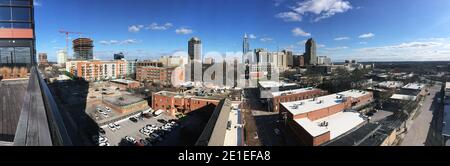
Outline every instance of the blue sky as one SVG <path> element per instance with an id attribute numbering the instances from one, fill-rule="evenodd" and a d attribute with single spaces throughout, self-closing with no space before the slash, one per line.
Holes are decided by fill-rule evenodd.
<path id="1" fill-rule="evenodd" d="M 312 36 L 319 45 L 318 51 L 320 55 L 332 57 L 333 61 L 341 61 L 345 59 L 357 59 L 361 61 L 442 60 L 450 60 L 450 1 L 446 0 L 260 0 L 72 0 L 36 0 L 35 16 L 38 52 L 47 52 L 50 60 L 56 61 L 56 50 L 65 48 L 65 35 L 58 33 L 60 29 L 84 33 L 83 37 L 93 38 L 95 42 L 95 57 L 99 59 L 111 59 L 113 53 L 124 51 L 127 59 L 154 59 L 162 55 L 169 55 L 176 51 L 187 51 L 187 42 L 191 37 L 196 36 L 202 39 L 204 53 L 212 51 L 224 52 L 238 52 L 242 50 L 242 38 L 245 33 L 251 34 L 250 48 L 266 48 L 272 52 L 278 49 L 290 49 L 297 53 L 303 53 L 305 40 Z M 72 34 L 72 38 L 80 36 Z"/>

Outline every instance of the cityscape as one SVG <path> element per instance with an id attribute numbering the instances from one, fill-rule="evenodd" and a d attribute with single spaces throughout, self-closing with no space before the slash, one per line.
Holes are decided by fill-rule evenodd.
<path id="1" fill-rule="evenodd" d="M 243 0 L 242 5 L 230 0 L 214 0 L 221 9 L 208 9 L 212 1 L 196 0 L 176 1 L 170 0 L 136 0 L 123 6 L 125 0 L 95 1 L 89 6 L 82 5 L 89 0 L 68 1 L 64 5 L 55 0 L 2 0 L 0 7 L 0 146 L 154 146 L 158 147 L 177 146 L 265 146 L 450 146 L 450 97 L 450 20 L 444 11 L 450 11 L 450 2 L 439 0 L 428 2 L 398 0 L 378 16 L 384 17 L 397 11 L 396 15 L 383 19 L 375 19 L 376 11 L 384 9 L 381 1 L 323 0 Z M 412 12 L 417 12 L 418 6 L 429 15 L 405 17 Z M 120 7 L 131 8 L 130 15 L 116 13 Z M 83 10 L 66 14 L 54 15 L 60 11 Z M 398 11 L 400 3 L 409 3 L 403 11 Z M 415 27 L 416 23 L 426 20 L 420 28 Z M 109 11 L 100 10 L 102 5 L 110 7 Z M 237 18 L 239 23 L 223 23 Z M 172 11 L 160 11 L 170 7 Z M 230 14 L 223 14 L 227 9 Z M 197 3 L 206 5 L 191 5 Z"/>

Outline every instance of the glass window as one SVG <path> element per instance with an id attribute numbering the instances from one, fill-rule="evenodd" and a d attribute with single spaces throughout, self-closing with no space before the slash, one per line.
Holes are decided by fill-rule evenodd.
<path id="1" fill-rule="evenodd" d="M 17 21 L 31 21 L 31 9 L 29 8 L 12 8 L 12 20 Z"/>
<path id="2" fill-rule="evenodd" d="M 10 23 L 0 23 L 0 29 L 4 29 L 6 28 L 9 29 L 7 28 L 12 28 L 12 24 Z"/>
<path id="3" fill-rule="evenodd" d="M 10 5 L 10 0 L 0 0 L 0 5 Z"/>
<path id="4" fill-rule="evenodd" d="M 11 62 L 11 60 L 13 49 L 12 47 L 0 47 L 0 64 L 10 64 Z"/>
<path id="5" fill-rule="evenodd" d="M 0 7 L 0 20 L 11 20 L 11 8 L 9 7 Z"/>
<path id="6" fill-rule="evenodd" d="M 30 47 L 16 47 L 14 51 L 15 51 L 15 58 L 14 62 L 20 64 L 30 64 L 31 62 L 31 51 Z"/>
<path id="7" fill-rule="evenodd" d="M 32 28 L 31 23 L 13 23 L 13 28 L 24 28 L 29 29 L 27 28 Z"/>
<path id="8" fill-rule="evenodd" d="M 30 5 L 31 3 L 31 1 L 29 0 L 11 0 L 11 4 L 14 5 Z"/>

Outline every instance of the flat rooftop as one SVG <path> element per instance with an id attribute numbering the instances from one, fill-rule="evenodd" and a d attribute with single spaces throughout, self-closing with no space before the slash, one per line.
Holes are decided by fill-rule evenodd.
<path id="1" fill-rule="evenodd" d="M 23 104 L 27 87 L 28 85 L 28 80 L 16 80 L 12 81 L 0 81 L 0 142 L 2 141 L 9 142 L 13 142 L 18 124 L 19 119 Z"/>
<path id="2" fill-rule="evenodd" d="M 350 91 L 346 91 L 338 93 L 325 96 L 322 96 L 315 99 L 309 99 L 298 101 L 289 102 L 283 103 L 282 104 L 286 109 L 294 115 L 302 114 L 329 107 L 342 103 L 344 98 L 347 97 L 358 98 L 368 94 L 369 93 L 365 91 L 355 90 L 348 90 Z"/>
<path id="3" fill-rule="evenodd" d="M 409 89 L 418 90 L 422 90 L 425 86 L 424 84 L 416 83 L 411 83 L 406 85 L 402 88 L 405 89 Z"/>
<path id="4" fill-rule="evenodd" d="M 136 83 L 137 81 L 122 79 L 117 79 L 110 81 L 116 83 L 125 84 Z"/>
<path id="5" fill-rule="evenodd" d="M 418 97 L 410 95 L 398 94 L 394 94 L 390 99 L 402 100 L 415 101 L 417 98 Z"/>
<path id="6" fill-rule="evenodd" d="M 124 106 L 136 103 L 143 101 L 144 101 L 144 99 L 140 97 L 135 96 L 126 94 L 121 94 L 123 95 L 115 96 L 103 96 L 104 100 L 112 104 L 120 106 Z"/>
<path id="7" fill-rule="evenodd" d="M 266 88 L 274 88 L 278 87 L 293 86 L 297 86 L 297 84 L 293 83 L 288 83 L 277 81 L 260 81 L 259 84 L 261 87 Z"/>
<path id="8" fill-rule="evenodd" d="M 353 129 L 365 122 L 364 118 L 362 117 L 360 113 L 354 112 L 340 112 L 333 115 L 318 120 L 312 121 L 307 118 L 304 118 L 295 120 L 298 124 L 304 128 L 308 133 L 314 137 L 319 136 L 328 132 L 330 132 L 330 141 Z M 327 126 L 322 124 L 327 123 Z"/>
<path id="9" fill-rule="evenodd" d="M 379 88 L 380 87 L 391 88 L 402 88 L 400 87 L 404 86 L 403 82 L 397 81 L 386 81 L 378 83 Z"/>
<path id="10" fill-rule="evenodd" d="M 312 88 L 304 88 L 300 89 L 288 90 L 284 91 L 274 92 L 271 93 L 272 97 L 275 97 L 285 95 L 298 94 L 307 92 L 315 90 L 319 90 L 320 89 Z"/>

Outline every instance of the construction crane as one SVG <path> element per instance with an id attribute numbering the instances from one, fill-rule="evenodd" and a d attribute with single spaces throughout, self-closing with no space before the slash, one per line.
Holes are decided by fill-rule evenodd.
<path id="1" fill-rule="evenodd" d="M 65 34 L 66 36 L 66 51 L 69 52 L 69 35 L 72 34 L 76 34 L 81 35 L 84 33 L 80 32 L 72 32 L 63 30 L 59 30 L 59 33 Z"/>

